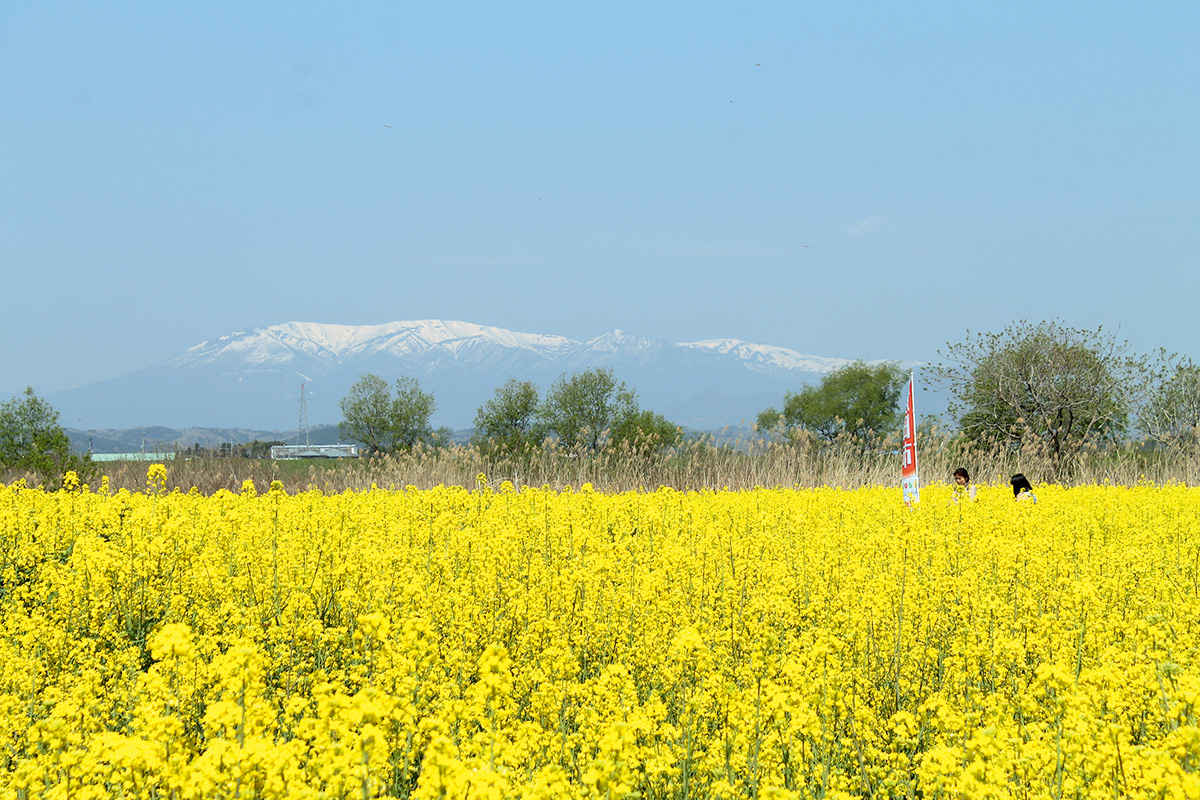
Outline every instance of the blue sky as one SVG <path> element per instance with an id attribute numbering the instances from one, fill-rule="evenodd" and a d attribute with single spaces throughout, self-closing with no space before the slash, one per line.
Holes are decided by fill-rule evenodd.
<path id="1" fill-rule="evenodd" d="M 1195 306 L 1200 290 L 1200 60 L 1195 57 L 1200 5 L 1179 3 L 505 3 L 45 3 L 14 3 L 0 22 L 0 297 L 0 396 L 90 382 L 132 372 L 224 333 L 293 320 L 358 324 L 438 317 L 587 340 L 615 328 L 670 341 L 731 337 L 827 356 L 934 360 L 944 344 L 1024 318 L 1117 329 L 1141 351 L 1164 347 L 1200 358 Z"/>

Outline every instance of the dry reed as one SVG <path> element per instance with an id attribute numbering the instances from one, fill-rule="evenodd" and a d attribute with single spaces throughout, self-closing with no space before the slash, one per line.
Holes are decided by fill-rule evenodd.
<path id="1" fill-rule="evenodd" d="M 495 456 L 468 445 L 436 449 L 418 448 L 410 453 L 347 460 L 279 461 L 239 458 L 179 458 L 168 464 L 168 487 L 210 494 L 222 489 L 237 492 L 248 479 L 262 492 L 274 481 L 280 481 L 288 492 L 318 489 L 328 493 L 379 488 L 428 488 L 439 485 L 474 486 L 480 473 L 495 486 L 506 480 L 517 486 L 546 486 L 558 490 L 590 484 L 598 491 L 612 492 L 665 486 L 682 490 L 785 486 L 854 488 L 867 485 L 899 485 L 898 442 L 884 441 L 869 447 L 851 439 L 828 443 L 804 436 L 789 441 L 751 440 L 719 442 L 709 437 L 688 441 L 675 448 L 658 451 L 625 446 L 604 448 L 592 454 L 550 446 L 517 456 Z M 1192 486 L 1200 482 L 1200 460 L 1194 452 L 1150 449 L 1138 442 L 1087 450 L 1062 463 L 1035 447 L 980 449 L 934 431 L 920 443 L 920 471 L 923 484 L 949 482 L 955 468 L 966 467 L 977 484 L 1006 484 L 1010 475 L 1021 471 L 1033 481 L 1071 486 L 1095 484 L 1180 483 Z M 93 484 L 106 476 L 112 489 L 138 490 L 144 486 L 147 464 L 138 462 L 109 462 L 94 465 Z M 37 476 L 3 475 L 8 483 L 23 477 L 35 485 Z"/>

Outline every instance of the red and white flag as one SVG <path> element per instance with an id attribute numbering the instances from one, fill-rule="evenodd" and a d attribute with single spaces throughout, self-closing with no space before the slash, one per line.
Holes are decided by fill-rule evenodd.
<path id="1" fill-rule="evenodd" d="M 904 503 L 911 505 L 919 500 L 919 486 L 916 441 L 916 432 L 913 393 L 914 380 L 911 375 L 908 385 L 903 427 L 902 464 L 902 488 Z"/>

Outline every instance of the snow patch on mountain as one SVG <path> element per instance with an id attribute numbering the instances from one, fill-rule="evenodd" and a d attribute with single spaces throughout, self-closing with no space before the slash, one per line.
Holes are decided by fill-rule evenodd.
<path id="1" fill-rule="evenodd" d="M 256 365 L 286 365 L 301 355 L 332 368 L 358 359 L 384 354 L 402 358 L 418 357 L 431 354 L 445 354 L 452 358 L 469 355 L 483 344 L 514 350 L 545 354 L 558 354 L 580 347 L 581 343 L 561 336 L 520 333 L 499 328 L 456 321 L 421 320 L 362 326 L 301 322 L 289 322 L 245 332 L 240 331 L 200 343 L 166 362 L 167 367 L 190 367 L 230 361 Z"/>
<path id="2" fill-rule="evenodd" d="M 817 356 L 802 354 L 787 348 L 752 343 L 734 339 L 712 339 L 680 343 L 679 346 L 734 356 L 748 363 L 814 373 L 828 373 L 852 362 L 849 359 Z"/>
<path id="3" fill-rule="evenodd" d="M 662 349 L 667 343 L 657 340 L 632 334 L 619 329 L 616 329 L 586 342 L 585 347 L 593 352 L 623 353 L 653 351 Z"/>

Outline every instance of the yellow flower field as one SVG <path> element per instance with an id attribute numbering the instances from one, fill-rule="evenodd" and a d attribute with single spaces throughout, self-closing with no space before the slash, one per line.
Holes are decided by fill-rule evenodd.
<path id="1" fill-rule="evenodd" d="M 710 797 L 1200 797 L 1200 491 L 1174 486 L 1038 488 L 1039 504 L 1015 504 L 1007 487 L 981 487 L 977 503 L 952 503 L 949 487 L 925 487 L 918 507 L 904 508 L 897 488 L 622 493 L 496 487 L 376 490 L 329 495 L 319 492 L 166 493 L 162 466 L 154 466 L 143 493 L 77 487 L 52 494 L 18 485 L 0 489 L 0 793 L 5 797 L 423 797 L 705 798 Z"/>

